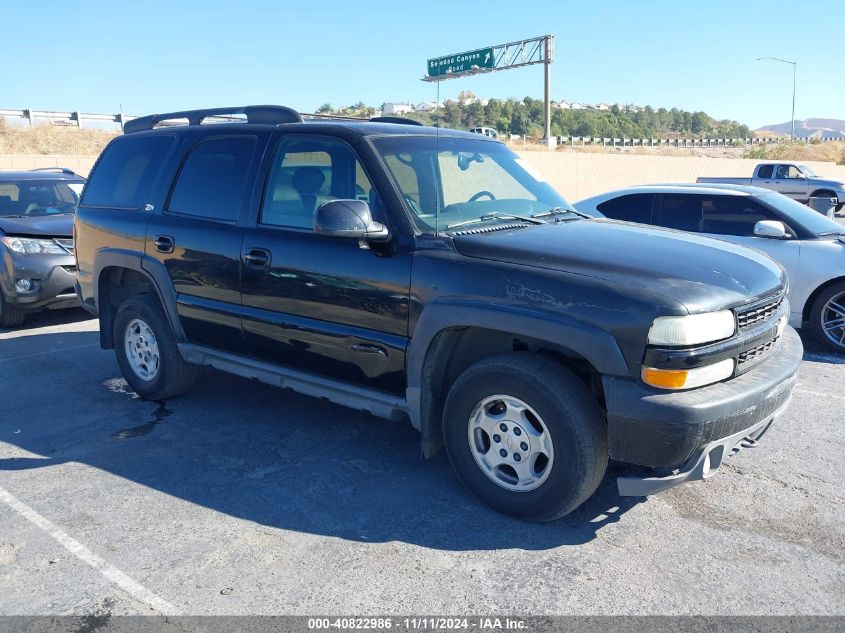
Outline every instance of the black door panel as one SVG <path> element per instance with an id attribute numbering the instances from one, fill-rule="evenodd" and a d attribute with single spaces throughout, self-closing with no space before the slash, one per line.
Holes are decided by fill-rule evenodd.
<path id="1" fill-rule="evenodd" d="M 244 267 L 242 280 L 243 328 L 250 354 L 275 362 L 394 392 L 403 390 L 404 355 L 407 336 L 410 271 L 410 255 L 406 252 L 395 252 L 385 256 L 360 248 L 357 241 L 324 237 L 304 232 L 259 228 L 247 230 L 245 243 L 260 243 L 271 253 L 271 263 L 265 270 Z M 385 349 L 385 355 L 369 352 L 361 345 L 370 345 Z"/>

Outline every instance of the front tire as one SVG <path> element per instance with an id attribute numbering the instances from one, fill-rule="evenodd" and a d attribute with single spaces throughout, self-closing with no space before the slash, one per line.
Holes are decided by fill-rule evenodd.
<path id="1" fill-rule="evenodd" d="M 24 322 L 26 314 L 22 309 L 17 306 L 9 304 L 0 292 L 0 328 L 7 328 L 20 326 Z"/>
<path id="2" fill-rule="evenodd" d="M 138 295 L 123 302 L 118 309 L 114 319 L 113 337 L 117 360 L 124 377 L 131 388 L 143 398 L 150 400 L 163 400 L 180 395 L 193 387 L 199 368 L 184 361 L 179 352 L 176 339 L 156 297 L 152 295 Z"/>
<path id="3" fill-rule="evenodd" d="M 606 428 L 601 414 L 589 390 L 573 373 L 553 359 L 529 353 L 514 353 L 482 360 L 464 371 L 451 388 L 447 398 L 444 414 L 444 440 L 450 461 L 461 482 L 478 498 L 500 512 L 532 521 L 550 521 L 570 513 L 590 497 L 600 484 L 607 466 Z"/>
<path id="4" fill-rule="evenodd" d="M 815 300 L 811 309 L 810 319 L 811 329 L 816 339 L 833 351 L 845 353 L 845 282 L 837 282 L 822 291 Z"/>

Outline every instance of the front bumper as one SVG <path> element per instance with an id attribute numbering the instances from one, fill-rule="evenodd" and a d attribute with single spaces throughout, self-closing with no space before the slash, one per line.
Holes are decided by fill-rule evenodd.
<path id="1" fill-rule="evenodd" d="M 75 261 L 73 255 L 39 255 L 17 256 L 4 249 L 2 270 L 0 276 L 0 283 L 6 302 L 28 311 L 46 308 L 55 308 L 78 307 L 79 303 L 74 289 L 75 281 Z M 21 279 L 33 280 L 34 288 L 27 292 L 20 292 L 15 289 L 15 282 Z"/>
<path id="2" fill-rule="evenodd" d="M 785 408 L 790 399 L 797 372 L 803 356 L 803 346 L 796 332 L 787 326 L 776 352 L 748 372 L 721 383 L 687 391 L 672 392 L 660 391 L 630 378 L 604 377 L 604 383 L 607 411 L 609 452 L 612 459 L 622 462 L 655 468 L 685 466 L 718 443 L 730 444 L 735 435 L 740 442 L 746 435 L 753 434 Z"/>

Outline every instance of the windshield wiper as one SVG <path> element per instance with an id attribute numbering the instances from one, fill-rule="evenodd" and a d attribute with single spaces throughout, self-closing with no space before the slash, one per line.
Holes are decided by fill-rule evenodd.
<path id="1" fill-rule="evenodd" d="M 535 216 L 529 217 L 521 216 L 508 213 L 490 212 L 479 217 L 447 225 L 447 229 L 457 228 L 463 226 L 494 220 L 515 220 L 535 224 L 545 224 L 545 222 L 534 218 Z"/>
<path id="2" fill-rule="evenodd" d="M 555 207 L 546 211 L 534 214 L 530 217 L 535 218 L 547 217 L 557 215 L 575 215 L 581 218 L 587 219 L 591 219 L 594 217 L 577 210 L 559 207 Z"/>
<path id="3" fill-rule="evenodd" d="M 845 235 L 845 233 L 841 230 L 833 230 L 824 232 L 818 234 L 819 237 L 836 235 L 840 236 Z"/>

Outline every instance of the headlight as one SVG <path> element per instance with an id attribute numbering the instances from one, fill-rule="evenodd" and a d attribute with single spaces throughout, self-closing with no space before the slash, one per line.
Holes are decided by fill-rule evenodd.
<path id="1" fill-rule="evenodd" d="M 39 239 L 16 237 L 3 237 L 2 240 L 7 247 L 14 252 L 25 255 L 36 254 L 68 254 L 66 251 L 52 240 L 48 239 Z"/>
<path id="2" fill-rule="evenodd" d="M 734 372 L 734 359 L 728 359 L 698 368 L 684 370 L 667 370 L 644 367 L 641 373 L 642 379 L 646 384 L 663 389 L 689 389 L 714 383 L 731 377 Z"/>
<path id="3" fill-rule="evenodd" d="M 688 346 L 718 341 L 730 337 L 735 333 L 736 325 L 734 314 L 729 309 L 716 312 L 684 316 L 662 317 L 655 319 L 648 335 L 648 344 L 675 346 Z"/>

